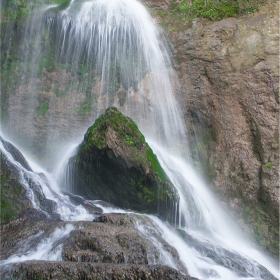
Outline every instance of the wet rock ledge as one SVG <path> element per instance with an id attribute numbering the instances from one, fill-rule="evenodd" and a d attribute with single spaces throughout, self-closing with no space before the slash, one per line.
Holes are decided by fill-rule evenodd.
<path id="1" fill-rule="evenodd" d="M 154 265 L 129 265 L 103 264 L 81 263 L 77 263 L 65 262 L 61 264 L 57 262 L 44 262 L 32 261 L 18 266 L 14 274 L 19 279 L 26 279 L 30 280 L 41 279 L 64 279 L 99 279 L 114 280 L 123 279 L 132 280 L 137 279 L 141 280 L 170 279 L 195 279 L 184 276 L 174 269 L 166 266 Z"/>
<path id="2" fill-rule="evenodd" d="M 196 278 L 190 277 L 180 260 L 176 250 L 165 242 L 156 232 L 150 232 L 152 239 L 145 238 L 145 233 L 141 233 L 136 229 L 137 225 L 146 224 L 151 224 L 152 222 L 148 217 L 131 214 L 110 213 L 112 214 L 104 214 L 92 222 L 79 221 L 81 222 L 38 221 L 37 223 L 25 220 L 25 222 L 9 227 L 2 228 L 1 252 L 0 256 L 6 258 L 13 253 L 14 243 L 22 244 L 24 249 L 27 244 L 28 237 L 36 235 L 40 231 L 45 232 L 37 238 L 33 238 L 29 246 L 36 248 L 39 242 L 50 236 L 54 230 L 58 228 L 63 229 L 69 224 L 73 225 L 75 229 L 67 236 L 56 242 L 56 247 L 63 243 L 63 247 L 61 255 L 62 261 L 36 261 L 34 260 L 16 264 L 11 267 L 4 267 L 1 272 L 1 279 L 26 279 L 30 280 L 37 279 L 149 279 L 178 279 L 195 280 Z M 164 265 L 158 265 L 164 262 L 167 253 L 173 260 L 175 265 L 178 270 Z M 159 249 L 159 244 L 165 250 L 165 256 Z M 157 240 L 158 244 L 151 240 Z"/>

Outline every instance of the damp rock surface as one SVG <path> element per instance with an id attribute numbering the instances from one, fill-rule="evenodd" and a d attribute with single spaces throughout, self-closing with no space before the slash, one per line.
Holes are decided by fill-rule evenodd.
<path id="1" fill-rule="evenodd" d="M 219 197 L 236 215 L 238 220 L 244 219 L 240 224 L 244 230 L 251 236 L 255 236 L 258 243 L 277 257 L 279 256 L 279 77 L 279 65 L 278 61 L 279 51 L 279 2 L 268 2 L 253 13 L 235 18 L 229 18 L 214 22 L 202 18 L 198 18 L 191 21 L 176 22 L 169 12 L 172 4 L 149 1 L 148 4 L 166 30 L 173 45 L 174 65 L 182 87 L 183 109 L 188 130 L 188 138 L 194 165 L 208 180 L 209 184 Z M 248 229 L 247 224 L 252 225 Z"/>
<path id="2" fill-rule="evenodd" d="M 54 262 L 32 261 L 17 265 L 14 274 L 17 277 L 14 279 L 39 279 L 35 277 L 40 277 L 40 279 L 68 279 L 64 277 L 70 277 L 70 279 L 106 279 L 111 280 L 124 279 L 155 280 L 170 279 L 195 280 L 195 278 L 183 275 L 174 269 L 166 266 L 154 265 L 133 265 L 121 264 L 123 265 L 107 264 L 81 263 L 66 262 L 62 263 Z"/>
<path id="3" fill-rule="evenodd" d="M 25 158 L 15 146 L 4 139 L 0 138 L 1 144 L 10 154 L 10 156 L 1 150 L 0 152 L 1 162 L 1 167 L 0 178 L 1 182 L 0 186 L 1 194 L 1 215 L 0 224 L 3 225 L 8 223 L 17 217 L 21 215 L 23 211 L 27 211 L 34 206 L 30 199 L 30 195 L 26 188 L 26 184 L 30 185 L 34 192 L 33 200 L 40 206 L 42 210 L 49 212 L 53 217 L 57 215 L 54 212 L 55 202 L 46 198 L 41 189 L 28 173 L 31 169 Z M 45 178 L 44 174 L 38 174 L 44 181 Z"/>
<path id="4" fill-rule="evenodd" d="M 144 224 L 151 225 L 152 221 L 148 217 L 124 213 L 104 214 L 92 221 L 66 222 L 42 219 L 35 222 L 24 218 L 19 223 L 13 223 L 1 229 L 1 259 L 6 259 L 16 252 L 19 256 L 23 254 L 29 255 L 30 250 L 35 251 L 43 240 L 48 240 L 57 229 L 61 230 L 61 238 L 57 238 L 53 246 L 57 248 L 62 245 L 61 257 L 60 261 L 32 260 L 1 267 L 1 279 L 39 279 L 81 279 L 196 279 L 189 276 L 185 267 L 181 262 L 176 250 L 171 246 L 155 231 L 151 231 L 149 239 L 137 229 L 137 225 Z M 71 225 L 72 229 L 68 234 L 64 234 L 63 230 Z M 173 263 L 168 264 L 165 256 L 169 256 Z"/>
<path id="5" fill-rule="evenodd" d="M 145 140 L 145 138 L 131 118 L 126 117 L 114 107 L 106 109 L 104 114 L 99 117 L 86 133 L 83 140 L 78 149 L 77 155 L 70 158 L 69 163 L 70 172 L 72 172 L 73 184 L 73 188 L 75 193 L 85 196 L 90 199 L 102 199 L 124 209 L 130 209 L 142 212 L 157 214 L 169 220 L 172 220 L 178 200 L 178 195 L 176 190 L 167 177 L 164 171 L 160 165 L 157 158 Z"/>

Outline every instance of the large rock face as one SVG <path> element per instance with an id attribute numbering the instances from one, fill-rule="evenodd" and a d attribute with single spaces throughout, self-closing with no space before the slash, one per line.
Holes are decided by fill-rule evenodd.
<path id="1" fill-rule="evenodd" d="M 74 193 L 85 195 L 91 199 L 102 199 L 123 208 L 149 213 L 158 214 L 167 219 L 172 221 L 178 202 L 178 195 L 176 190 L 167 178 L 156 157 L 146 142 L 144 137 L 135 124 L 131 119 L 121 114 L 117 109 L 112 107 L 106 110 L 87 131 L 76 155 L 69 160 L 69 167 L 72 173 Z"/>
<path id="2" fill-rule="evenodd" d="M 196 19 L 191 23 L 183 22 L 174 28 L 175 24 L 170 16 L 167 4 L 152 4 L 154 11 L 163 16 L 158 18 L 166 26 L 173 44 L 175 66 L 181 83 L 184 102 L 184 113 L 186 118 L 190 143 L 194 161 L 197 165 L 202 164 L 202 171 L 207 174 L 212 187 L 219 195 L 233 210 L 243 212 L 243 217 L 252 224 L 258 240 L 268 249 L 278 256 L 279 179 L 279 132 L 278 128 L 279 104 L 279 65 L 278 61 L 279 47 L 279 1 L 263 7 L 256 13 L 238 18 L 228 18 L 215 23 L 202 19 Z"/>

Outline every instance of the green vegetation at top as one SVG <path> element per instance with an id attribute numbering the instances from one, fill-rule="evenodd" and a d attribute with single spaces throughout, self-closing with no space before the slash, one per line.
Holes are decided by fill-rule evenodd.
<path id="1" fill-rule="evenodd" d="M 245 14 L 249 14 L 254 12 L 259 9 L 260 6 L 266 2 L 266 0 L 212 0 L 183 0 L 179 3 L 174 2 L 170 5 L 171 13 L 174 15 L 183 19 L 192 19 L 197 17 L 201 17 L 206 18 L 212 20 L 220 20 L 224 18 L 231 17 L 236 17 Z"/>
<path id="2" fill-rule="evenodd" d="M 23 17 L 27 16 L 31 11 L 40 6 L 44 4 L 57 4 L 62 6 L 70 4 L 70 0 L 18 0 L 4 0 L 2 4 L 1 16 L 2 20 L 3 21 L 15 21 L 19 20 Z"/>
<path id="3" fill-rule="evenodd" d="M 124 139 L 125 143 L 130 146 L 140 147 L 141 145 L 145 143 L 145 138 L 139 130 L 137 126 L 132 119 L 124 116 L 118 109 L 114 107 L 110 107 L 97 119 L 92 127 L 90 127 L 85 135 L 85 143 L 91 143 L 96 146 L 100 148 L 107 144 L 105 142 L 106 136 L 105 134 L 108 128 L 108 127 L 112 127 L 121 139 Z"/>

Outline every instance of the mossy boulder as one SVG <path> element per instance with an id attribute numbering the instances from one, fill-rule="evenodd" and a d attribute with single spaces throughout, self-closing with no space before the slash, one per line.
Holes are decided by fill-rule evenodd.
<path id="1" fill-rule="evenodd" d="M 179 198 L 177 191 L 171 183 L 160 165 L 156 156 L 146 142 L 144 137 L 132 119 L 125 116 L 115 108 L 111 107 L 106 110 L 87 131 L 76 155 L 69 159 L 69 168 L 71 169 L 73 182 L 73 189 L 76 194 L 83 195 L 90 199 L 99 199 L 104 200 L 122 208 L 135 210 L 140 212 L 156 214 L 171 221 L 174 217 Z"/>

